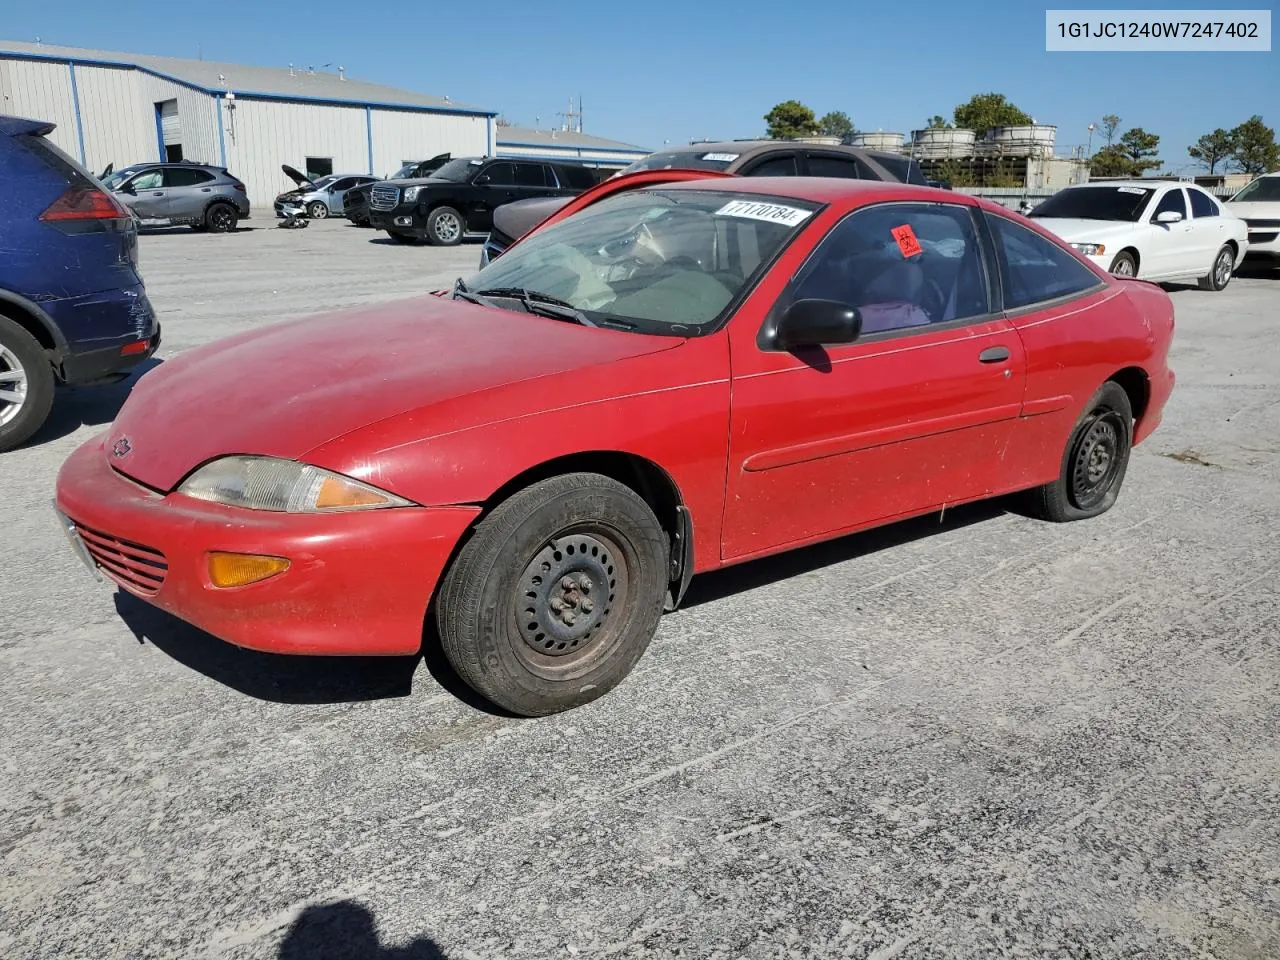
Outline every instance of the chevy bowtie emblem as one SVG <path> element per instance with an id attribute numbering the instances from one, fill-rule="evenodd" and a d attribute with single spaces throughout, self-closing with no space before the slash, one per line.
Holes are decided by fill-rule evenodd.
<path id="1" fill-rule="evenodd" d="M 127 455 L 131 449 L 131 444 L 127 437 L 123 437 L 116 441 L 112 448 L 113 455 L 117 458 L 121 458 Z"/>

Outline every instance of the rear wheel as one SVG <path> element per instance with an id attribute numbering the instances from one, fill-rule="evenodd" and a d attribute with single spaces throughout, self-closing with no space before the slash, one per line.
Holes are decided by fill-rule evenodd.
<path id="1" fill-rule="evenodd" d="M 308 215 L 312 219 L 321 220 L 329 217 L 330 213 L 328 206 L 323 201 L 314 201 L 307 206 Z"/>
<path id="2" fill-rule="evenodd" d="M 28 439 L 46 420 L 53 402 L 55 382 L 52 368 L 43 348 L 28 331 L 6 317 L 0 316 L 0 451 L 12 449 Z"/>
<path id="3" fill-rule="evenodd" d="M 1109 272 L 1114 275 L 1125 277 L 1136 277 L 1137 273 L 1137 264 L 1136 260 L 1132 254 L 1126 251 L 1122 251 L 1113 260 L 1109 268 Z"/>
<path id="4" fill-rule="evenodd" d="M 427 222 L 427 240 L 434 245 L 457 245 L 461 240 L 466 227 L 460 213 L 451 207 L 439 207 L 429 214 Z"/>
<path id="5" fill-rule="evenodd" d="M 206 212 L 204 225 L 210 232 L 221 233 L 231 232 L 235 230 L 238 222 L 238 213 L 231 205 L 224 203 L 213 203 Z"/>
<path id="6" fill-rule="evenodd" d="M 661 615 L 667 585 L 668 539 L 649 506 L 632 489 L 599 474 L 577 473 L 547 479 L 511 496 L 480 523 L 443 578 L 435 612 L 444 653 L 461 678 L 478 693 L 500 707 L 522 716 L 546 715 L 584 704 L 607 693 L 628 674 L 650 643 Z"/>
<path id="7" fill-rule="evenodd" d="M 1133 426 L 1131 405 L 1127 393 L 1117 383 L 1108 381 L 1091 399 L 1072 432 L 1064 451 L 1059 478 L 1031 492 L 1032 511 L 1045 520 L 1063 522 L 1094 517 L 1110 509 L 1117 499 L 1126 473 L 1131 451 Z"/>
<path id="8" fill-rule="evenodd" d="M 1235 252 L 1229 244 L 1225 244 L 1218 252 L 1209 274 L 1198 281 L 1201 289 L 1216 291 L 1220 291 L 1226 288 L 1230 281 L 1235 268 Z"/>

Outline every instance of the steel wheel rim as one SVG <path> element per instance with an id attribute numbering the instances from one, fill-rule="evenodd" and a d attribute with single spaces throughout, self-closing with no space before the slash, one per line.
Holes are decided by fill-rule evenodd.
<path id="1" fill-rule="evenodd" d="M 18 416 L 26 402 L 28 386 L 27 373 L 15 353 L 5 346 L 0 345 L 0 426 L 6 425 Z"/>
<path id="2" fill-rule="evenodd" d="M 608 657 L 622 639 L 632 579 L 631 563 L 615 532 L 598 524 L 581 525 L 550 538 L 534 553 L 517 580 L 512 615 L 520 641 L 517 647 L 521 659 L 537 674 L 557 678 L 587 670 Z"/>
<path id="3" fill-rule="evenodd" d="M 224 208 L 215 208 L 212 218 L 215 229 L 220 230 L 228 230 L 232 221 L 230 211 Z"/>
<path id="4" fill-rule="evenodd" d="M 1121 468 L 1123 456 L 1122 444 L 1127 432 L 1123 419 L 1114 411 L 1104 411 L 1091 420 L 1081 433 L 1072 453 L 1070 495 L 1077 508 L 1085 510 L 1095 507 L 1104 500 L 1112 488 Z"/>
<path id="5" fill-rule="evenodd" d="M 1136 272 L 1132 261 L 1126 258 L 1118 260 L 1113 271 L 1114 274 L 1120 276 L 1134 276 Z"/>
<path id="6" fill-rule="evenodd" d="M 460 232 L 460 223 L 457 216 L 453 214 L 442 214 L 437 217 L 436 224 L 436 231 L 442 241 L 451 241 L 458 238 Z"/>
<path id="7" fill-rule="evenodd" d="M 1217 287 L 1223 287 L 1228 283 L 1231 273 L 1231 268 L 1233 264 L 1233 258 L 1229 250 L 1222 250 L 1215 265 L 1214 277 Z"/>

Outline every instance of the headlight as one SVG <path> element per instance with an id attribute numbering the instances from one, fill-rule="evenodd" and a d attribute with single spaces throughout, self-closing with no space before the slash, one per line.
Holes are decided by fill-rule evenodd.
<path id="1" fill-rule="evenodd" d="M 414 202 L 423 188 L 420 186 L 411 186 L 403 189 L 402 194 L 402 200 L 405 202 Z"/>
<path id="2" fill-rule="evenodd" d="M 297 513 L 322 513 L 407 506 L 411 503 L 377 488 L 329 471 L 289 460 L 252 456 L 231 456 L 214 461 L 196 470 L 178 487 L 178 492 L 194 498 L 249 509 Z"/>
<path id="3" fill-rule="evenodd" d="M 1099 256 L 1105 254 L 1105 245 L 1101 244 L 1073 242 L 1071 246 L 1086 256 Z"/>

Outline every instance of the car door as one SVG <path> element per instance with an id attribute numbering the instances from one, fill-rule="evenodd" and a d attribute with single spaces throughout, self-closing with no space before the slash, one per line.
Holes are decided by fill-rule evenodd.
<path id="1" fill-rule="evenodd" d="M 472 181 L 474 189 L 466 211 L 467 231 L 472 232 L 489 231 L 492 227 L 492 215 L 495 208 L 516 199 L 517 193 L 515 166 L 511 161 L 495 161 L 485 165 Z"/>
<path id="2" fill-rule="evenodd" d="M 1217 253 L 1230 237 L 1227 220 L 1217 202 L 1205 192 L 1196 187 L 1189 186 L 1185 188 L 1188 197 L 1191 213 L 1191 236 L 1194 253 L 1193 265 L 1197 268 L 1197 276 L 1207 276 L 1211 271 Z"/>
<path id="3" fill-rule="evenodd" d="M 976 225 L 976 206 L 960 203 L 893 202 L 858 208 L 835 225 L 802 265 L 763 319 L 744 310 L 731 326 L 732 400 L 728 487 L 722 546 L 723 560 L 738 559 L 989 494 L 1001 486 L 1003 462 L 1020 409 L 1026 368 L 1020 339 L 993 302 L 987 261 Z M 775 349 L 763 333 L 789 304 L 806 299 L 834 300 L 859 308 L 863 332 L 853 343 L 794 353 Z"/>
<path id="4" fill-rule="evenodd" d="M 164 187 L 164 174 L 162 168 L 151 168 L 140 172 L 121 185 L 120 198 L 141 219 L 157 219 L 165 217 L 167 192 Z"/>
<path id="5" fill-rule="evenodd" d="M 796 150 L 772 151 L 760 157 L 754 157 L 744 162 L 740 168 L 733 170 L 737 174 L 745 176 L 761 177 L 772 176 L 799 176 L 799 170 Z"/>
<path id="6" fill-rule="evenodd" d="M 1185 275 L 1195 270 L 1191 223 L 1184 192 L 1180 186 L 1174 185 L 1152 199 L 1143 229 L 1144 241 L 1139 248 L 1141 259 L 1138 275 L 1145 279 L 1165 278 Z M 1175 212 L 1182 218 L 1174 222 L 1159 223 L 1160 214 Z"/>
<path id="7" fill-rule="evenodd" d="M 331 212 L 341 213 L 346 192 L 357 184 L 357 179 L 353 177 L 344 177 L 338 179 L 329 185 L 326 191 L 325 201 Z"/>
<path id="8" fill-rule="evenodd" d="M 553 173 L 542 163 L 523 161 L 515 161 L 516 199 L 552 196 L 559 192 L 559 185 Z"/>
<path id="9" fill-rule="evenodd" d="M 164 179 L 166 215 L 169 219 L 188 220 L 197 220 L 203 217 L 205 208 L 212 197 L 212 183 L 215 178 L 206 171 L 193 168 L 170 167 L 164 169 Z"/>
<path id="10" fill-rule="evenodd" d="M 830 177 L 846 179 L 862 179 L 862 174 L 858 165 L 852 157 L 843 156 L 831 153 L 818 151 L 810 151 L 805 154 L 805 175 L 813 177 Z"/>

